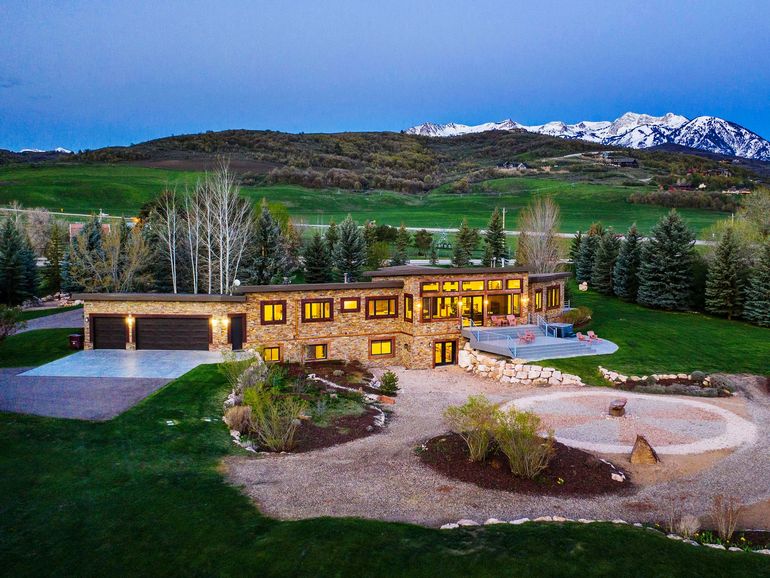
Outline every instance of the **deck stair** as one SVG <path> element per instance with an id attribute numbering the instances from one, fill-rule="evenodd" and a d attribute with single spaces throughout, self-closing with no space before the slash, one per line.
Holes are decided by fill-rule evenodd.
<path id="1" fill-rule="evenodd" d="M 561 338 L 546 336 L 542 328 L 537 325 L 525 325 L 515 327 L 489 328 L 467 327 L 462 330 L 463 336 L 467 338 L 474 349 L 504 356 L 532 361 L 555 358 L 562 358 L 595 354 L 596 351 L 590 342 L 580 341 L 576 338 Z M 518 336 L 528 331 L 535 335 L 535 340 L 529 344 L 521 343 Z"/>

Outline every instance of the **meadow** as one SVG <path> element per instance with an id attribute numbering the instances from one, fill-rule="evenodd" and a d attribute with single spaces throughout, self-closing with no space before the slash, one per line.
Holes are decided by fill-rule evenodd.
<path id="1" fill-rule="evenodd" d="M 624 232 L 634 221 L 645 233 L 668 209 L 661 207 L 626 203 L 626 197 L 641 187 L 564 180 L 569 175 L 556 175 L 552 177 L 515 177 L 490 180 L 472 187 L 469 193 L 454 193 L 446 184 L 428 193 L 410 194 L 387 191 L 360 192 L 332 189 L 312 189 L 291 185 L 278 185 L 242 188 L 245 194 L 256 201 L 263 199 L 284 204 L 292 216 L 310 224 L 325 224 L 332 218 L 340 222 L 348 213 L 361 223 L 368 218 L 384 224 L 446 228 L 456 227 L 464 216 L 472 226 L 483 227 L 495 206 L 508 209 L 506 229 L 514 229 L 518 211 L 534 197 L 550 195 L 561 207 L 563 233 L 584 230 L 595 220 Z M 0 168 L 0 206 L 15 200 L 27 207 L 43 206 L 53 211 L 84 213 L 103 211 L 112 215 L 134 216 L 141 206 L 168 186 L 183 190 L 194 183 L 201 173 L 138 167 L 127 165 L 58 165 L 54 166 L 17 166 Z M 728 215 L 718 212 L 684 208 L 681 213 L 697 232 Z"/>

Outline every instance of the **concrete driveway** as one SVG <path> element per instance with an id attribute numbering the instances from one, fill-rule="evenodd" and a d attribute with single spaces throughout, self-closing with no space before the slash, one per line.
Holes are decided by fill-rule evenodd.
<path id="1" fill-rule="evenodd" d="M 64 312 L 41 317 L 28 321 L 25 328 L 17 332 L 20 333 L 41 329 L 66 328 L 72 328 L 83 329 L 84 323 L 84 316 L 83 309 L 80 308 Z"/>
<path id="2" fill-rule="evenodd" d="M 89 350 L 79 352 L 24 372 L 24 376 L 123 378 L 175 379 L 202 364 L 218 363 L 223 359 L 219 352 L 198 351 L 172 351 L 150 350 L 131 351 L 123 350 Z"/>

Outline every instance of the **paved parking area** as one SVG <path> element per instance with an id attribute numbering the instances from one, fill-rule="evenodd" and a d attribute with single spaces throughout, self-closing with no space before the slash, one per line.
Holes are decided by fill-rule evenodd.
<path id="1" fill-rule="evenodd" d="M 33 319 L 27 322 L 26 327 L 17 332 L 21 333 L 29 331 L 41 329 L 64 328 L 73 328 L 82 329 L 84 325 L 83 308 L 72 310 Z"/>
<path id="2" fill-rule="evenodd" d="M 122 350 L 89 350 L 78 352 L 25 372 L 23 376 L 114 378 L 174 379 L 202 364 L 218 363 L 223 359 L 219 352 L 198 351 L 171 351 L 149 350 L 132 351 Z"/>

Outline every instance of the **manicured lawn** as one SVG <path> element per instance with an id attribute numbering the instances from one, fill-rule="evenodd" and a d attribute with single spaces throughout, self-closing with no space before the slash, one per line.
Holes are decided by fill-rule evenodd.
<path id="1" fill-rule="evenodd" d="M 0 367 L 24 367 L 41 365 L 75 352 L 69 348 L 68 335 L 79 332 L 77 329 L 67 328 L 59 328 L 57 329 L 44 329 L 30 331 L 10 336 L 0 344 Z"/>
<path id="2" fill-rule="evenodd" d="M 22 311 L 22 319 L 26 321 L 51 315 L 82 308 L 82 305 L 72 305 L 74 306 L 62 307 L 45 309 Z"/>
<path id="3" fill-rule="evenodd" d="M 654 373 L 689 372 L 693 371 L 768 374 L 770 370 L 770 329 L 757 327 L 746 323 L 717 318 L 698 313 L 675 313 L 649 309 L 614 298 L 605 297 L 593 292 L 579 293 L 573 285 L 573 305 L 584 305 L 593 310 L 593 321 L 583 331 L 593 329 L 597 334 L 618 344 L 619 350 L 613 355 L 581 357 L 550 361 L 549 364 L 580 375 L 594 383 L 602 381 L 596 369 L 598 365 L 632 375 L 648 375 Z"/>
<path id="4" fill-rule="evenodd" d="M 233 449 L 224 425 L 218 419 L 225 390 L 223 380 L 213 366 L 202 366 L 154 394 L 134 409 L 107 423 L 90 423 L 0 413 L 0 564 L 8 576 L 47 575 L 110 576 L 114 575 L 397 576 L 530 576 L 691 576 L 704 575 L 757 576 L 767 572 L 768 559 L 757 555 L 726 553 L 684 545 L 643 530 L 599 524 L 500 526 L 446 532 L 409 525 L 349 519 L 325 518 L 283 523 L 261 516 L 249 500 L 224 480 L 218 463 Z M 175 420 L 176 426 L 166 426 L 166 420 Z"/>
<path id="5" fill-rule="evenodd" d="M 549 178 L 514 177 L 487 181 L 483 185 L 475 185 L 469 194 L 452 193 L 446 185 L 424 194 L 408 194 L 385 191 L 358 192 L 337 190 L 321 190 L 289 185 L 243 188 L 243 193 L 257 201 L 264 198 L 285 204 L 292 216 L 310 224 L 326 224 L 331 217 L 339 222 L 349 213 L 360 222 L 370 219 L 397 226 L 403 222 L 412 227 L 455 228 L 465 216 L 472 226 L 485 227 L 495 206 L 508 208 L 506 227 L 513 230 L 516 226 L 516 215 L 533 197 L 550 195 L 560 204 L 562 215 L 562 231 L 584 230 L 597 219 L 623 232 L 635 221 L 645 233 L 668 209 L 661 207 L 626 203 L 629 193 L 642 189 L 617 185 L 568 181 L 569 175 L 556 175 Z M 183 191 L 185 185 L 193 183 L 200 173 L 175 171 L 119 165 L 59 165 L 40 167 L 9 167 L 0 169 L 0 205 L 16 199 L 27 207 L 42 206 L 55 211 L 86 213 L 97 212 L 101 209 L 112 215 L 134 216 L 141 206 L 169 185 Z M 698 231 L 728 215 L 712 211 L 684 209 L 680 211 L 692 227 Z"/>

